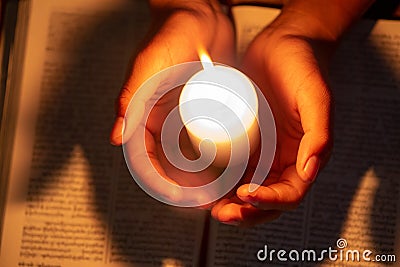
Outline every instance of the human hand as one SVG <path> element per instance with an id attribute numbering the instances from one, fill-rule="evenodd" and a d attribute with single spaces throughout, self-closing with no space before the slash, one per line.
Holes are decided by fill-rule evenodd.
<path id="1" fill-rule="evenodd" d="M 331 112 L 332 99 L 325 77 L 330 55 L 336 40 L 324 37 L 330 34 L 317 35 L 301 28 L 301 24 L 293 23 L 293 14 L 283 13 L 273 24 L 262 31 L 253 41 L 249 47 L 243 61 L 242 70 L 259 86 L 269 103 L 275 118 L 277 137 L 276 153 L 272 167 L 263 185 L 253 192 L 249 192 L 249 184 L 243 184 L 237 189 L 236 196 L 221 200 L 212 210 L 213 217 L 222 222 L 235 225 L 249 226 L 276 219 L 284 211 L 292 210 L 298 206 L 309 189 L 319 170 L 328 160 L 332 143 L 331 126 Z M 256 166 L 257 158 L 251 159 L 244 181 L 248 182 Z"/>
<path id="2" fill-rule="evenodd" d="M 113 145 L 121 145 L 124 122 L 124 117 L 130 102 L 137 89 L 151 76 L 171 66 L 181 63 L 199 60 L 198 53 L 199 48 L 203 48 L 209 52 L 213 60 L 232 65 L 234 51 L 232 26 L 229 20 L 215 5 L 210 6 L 199 1 L 188 2 L 184 1 L 170 1 L 179 3 L 179 7 L 156 5 L 153 10 L 160 19 L 153 23 L 151 34 L 141 50 L 134 58 L 131 70 L 116 102 L 116 117 L 110 138 Z M 170 200 L 178 198 L 175 188 L 159 184 L 156 176 L 161 175 L 164 179 L 176 184 L 187 186 L 195 186 L 207 183 L 217 177 L 220 170 L 212 167 L 196 173 L 183 171 L 173 166 L 167 159 L 163 151 L 160 138 L 162 126 L 166 117 L 177 104 L 179 96 L 179 90 L 175 90 L 162 97 L 150 114 L 145 126 L 145 149 L 139 145 L 130 148 L 134 153 L 130 167 L 140 174 L 149 187 Z M 184 155 L 192 159 L 196 157 L 187 135 L 183 133 L 180 140 L 180 146 Z M 139 114 L 140 104 L 135 108 Z M 157 173 L 150 171 L 154 167 Z"/>

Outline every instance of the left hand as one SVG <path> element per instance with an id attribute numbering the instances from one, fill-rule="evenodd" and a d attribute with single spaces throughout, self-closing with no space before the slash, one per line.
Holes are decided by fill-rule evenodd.
<path id="1" fill-rule="evenodd" d="M 311 38 L 288 23 L 285 15 L 278 18 L 276 22 L 259 34 L 250 45 L 243 61 L 242 69 L 260 88 L 269 102 L 275 119 L 277 135 L 277 145 L 273 164 L 264 184 L 251 194 L 248 190 L 250 184 L 244 184 L 239 187 L 234 197 L 221 200 L 212 210 L 213 217 L 219 221 L 234 225 L 249 226 L 273 220 L 280 216 L 283 211 L 291 210 L 297 207 L 311 186 L 321 166 L 328 160 L 332 141 L 331 128 L 331 94 L 324 76 L 331 50 L 331 42 L 324 43 L 315 38 Z M 249 180 L 256 164 L 250 164 L 244 182 Z M 250 161 L 258 161 L 255 157 Z"/>

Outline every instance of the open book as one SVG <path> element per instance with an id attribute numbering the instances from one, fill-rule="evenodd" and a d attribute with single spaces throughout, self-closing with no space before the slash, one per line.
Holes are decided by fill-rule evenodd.
<path id="1" fill-rule="evenodd" d="M 345 38 L 332 66 L 332 85 L 336 100 L 335 148 L 330 162 L 298 209 L 287 213 L 274 222 L 249 229 L 223 225 L 211 219 L 208 211 L 170 207 L 155 201 L 139 189 L 127 171 L 121 149 L 109 145 L 108 136 L 113 119 L 113 103 L 123 79 L 132 52 L 147 30 L 149 17 L 146 1 L 112 0 L 29 0 L 19 2 L 15 34 L 8 58 L 2 58 L 8 65 L 5 87 L 0 137 L 1 165 L 0 216 L 1 234 L 0 267 L 32 266 L 75 266 L 264 266 L 272 260 L 272 265 L 313 266 L 381 266 L 381 262 L 334 261 L 320 255 L 321 251 L 330 247 L 344 253 L 349 250 L 372 250 L 371 258 L 379 254 L 400 256 L 399 238 L 400 152 L 400 21 L 362 21 Z M 275 17 L 280 11 L 267 8 L 239 6 L 233 8 L 238 40 L 238 53 L 242 54 L 251 38 Z M 281 249 L 299 251 L 314 249 L 318 254 L 316 260 L 292 261 L 288 257 L 286 262 L 266 252 Z M 2 50 L 8 47 L 4 42 L 9 40 L 3 36 Z M 5 19 L 6 26 L 14 20 Z M 8 11 L 16 11 L 11 5 Z"/>

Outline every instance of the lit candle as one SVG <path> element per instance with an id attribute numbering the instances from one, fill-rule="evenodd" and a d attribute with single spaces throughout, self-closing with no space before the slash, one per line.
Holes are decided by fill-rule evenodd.
<path id="1" fill-rule="evenodd" d="M 210 162 L 215 166 L 221 167 L 225 167 L 229 165 L 234 166 L 248 161 L 248 157 L 253 153 L 259 143 L 258 114 L 258 100 L 256 91 L 252 83 L 248 77 L 238 70 L 228 66 L 218 65 L 214 65 L 209 57 L 204 53 L 201 58 L 203 69 L 192 76 L 182 90 L 179 101 L 179 112 L 194 149 L 205 161 Z"/>

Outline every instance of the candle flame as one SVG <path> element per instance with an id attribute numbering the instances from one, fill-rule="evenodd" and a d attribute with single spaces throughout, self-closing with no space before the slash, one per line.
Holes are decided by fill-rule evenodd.
<path id="1" fill-rule="evenodd" d="M 203 69 L 207 69 L 214 66 L 212 61 L 210 57 L 206 51 L 202 49 L 199 50 L 199 55 L 201 63 L 203 67 Z"/>

